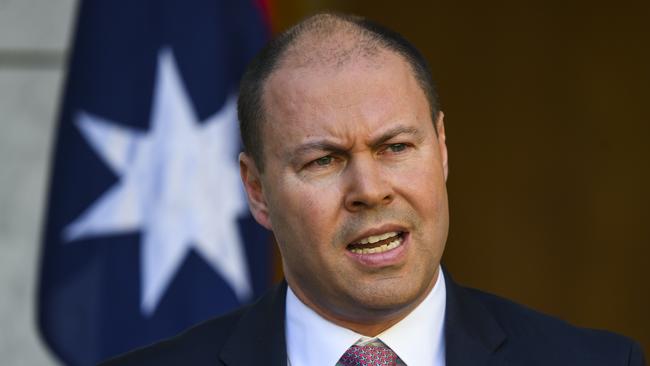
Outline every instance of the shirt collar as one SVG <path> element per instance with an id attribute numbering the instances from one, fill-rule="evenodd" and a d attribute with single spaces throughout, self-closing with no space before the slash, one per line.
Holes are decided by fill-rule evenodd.
<path id="1" fill-rule="evenodd" d="M 444 340 L 443 336 L 446 292 L 443 270 L 439 268 L 439 275 L 433 288 L 423 301 L 409 314 L 399 322 L 374 338 L 369 338 L 326 320 L 299 300 L 289 286 L 287 291 L 286 306 L 286 323 L 287 355 L 291 366 L 334 366 L 348 348 L 360 340 L 367 341 L 378 338 L 389 347 L 409 366 L 429 365 L 444 366 Z"/>

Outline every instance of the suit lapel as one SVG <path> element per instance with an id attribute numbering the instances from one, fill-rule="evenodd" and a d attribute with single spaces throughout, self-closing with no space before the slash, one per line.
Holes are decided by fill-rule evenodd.
<path id="1" fill-rule="evenodd" d="M 240 319 L 235 329 L 220 353 L 221 360 L 228 366 L 255 366 L 262 365 L 277 366 L 286 365 L 287 361 L 285 333 L 285 307 L 287 284 L 283 282 L 253 305 Z"/>
<path id="2" fill-rule="evenodd" d="M 504 365 L 505 361 L 501 360 L 495 351 L 506 339 L 505 334 L 491 313 L 467 290 L 456 284 L 446 270 L 445 277 L 447 296 L 445 323 L 446 366 Z"/>

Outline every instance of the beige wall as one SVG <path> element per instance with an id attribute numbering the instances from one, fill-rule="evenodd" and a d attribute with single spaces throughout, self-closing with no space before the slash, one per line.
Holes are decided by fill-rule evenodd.
<path id="1" fill-rule="evenodd" d="M 276 28 L 281 30 L 305 14 L 322 9 L 350 11 L 373 18 L 405 34 L 427 55 L 438 83 L 446 119 L 450 166 L 451 231 L 444 260 L 453 276 L 462 283 L 494 292 L 580 325 L 614 330 L 641 341 L 650 355 L 650 223 L 650 113 L 650 2 L 640 0 L 616 2 L 580 1 L 454 1 L 412 1 L 326 0 L 314 1 L 276 0 L 273 14 Z"/>
<path id="2" fill-rule="evenodd" d="M 0 353 L 3 365 L 52 365 L 56 364 L 38 338 L 35 326 L 35 290 L 39 249 L 40 226 L 44 204 L 48 162 L 54 124 L 62 78 L 64 56 L 67 49 L 75 0 L 0 0 L 0 168 L 0 261 Z"/>

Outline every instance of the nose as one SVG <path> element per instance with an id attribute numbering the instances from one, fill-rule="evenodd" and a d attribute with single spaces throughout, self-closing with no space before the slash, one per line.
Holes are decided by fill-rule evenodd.
<path id="1" fill-rule="evenodd" d="M 376 208 L 380 206 L 390 204 L 394 198 L 394 192 L 388 175 L 382 171 L 380 163 L 370 157 L 351 160 L 346 169 L 347 188 L 345 194 L 345 200 L 344 204 L 347 210 L 354 212 L 369 209 Z"/>

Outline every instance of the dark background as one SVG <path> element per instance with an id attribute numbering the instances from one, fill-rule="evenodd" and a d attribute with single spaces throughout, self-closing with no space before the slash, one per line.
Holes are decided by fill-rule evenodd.
<path id="1" fill-rule="evenodd" d="M 405 34 L 427 57 L 432 68 L 445 114 L 450 164 L 449 189 L 451 225 L 444 262 L 455 279 L 463 284 L 493 292 L 581 326 L 610 329 L 639 340 L 650 356 L 650 275 L 650 227 L 649 222 L 650 130 L 647 109 L 650 93 L 650 1 L 599 2 L 595 1 L 396 1 L 274 0 L 270 9 L 275 32 L 318 10 L 338 10 L 366 16 Z"/>

